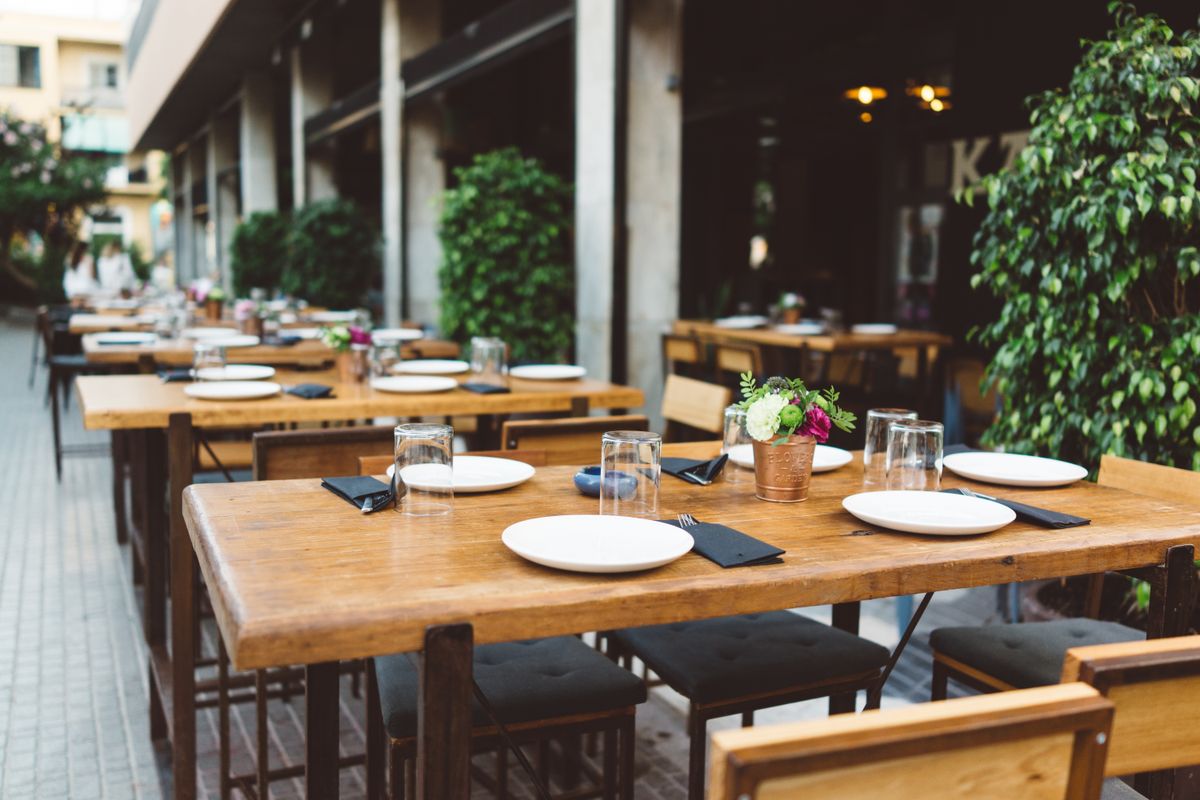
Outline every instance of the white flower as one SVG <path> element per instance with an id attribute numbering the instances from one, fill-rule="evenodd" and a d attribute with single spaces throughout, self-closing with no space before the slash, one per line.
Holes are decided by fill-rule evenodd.
<path id="1" fill-rule="evenodd" d="M 7 130 L 4 135 L 4 140 L 7 145 L 11 146 L 15 146 L 18 141 L 18 134 L 11 130 Z"/>
<path id="2" fill-rule="evenodd" d="M 779 426 L 779 418 L 781 410 L 788 404 L 788 400 L 777 394 L 768 394 L 753 403 L 747 410 L 746 424 L 747 430 L 751 437 L 759 441 L 771 441 L 775 436 Z"/>

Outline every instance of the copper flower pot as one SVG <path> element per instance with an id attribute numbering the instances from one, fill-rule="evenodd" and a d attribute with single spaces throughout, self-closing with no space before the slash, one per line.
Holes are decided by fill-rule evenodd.
<path id="1" fill-rule="evenodd" d="M 205 310 L 206 318 L 211 321 L 221 321 L 223 313 L 223 301 L 219 300 L 207 300 L 205 303 Z"/>
<path id="2" fill-rule="evenodd" d="M 352 345 L 349 350 L 338 352 L 336 356 L 336 366 L 340 383 L 353 383 L 364 382 L 369 374 L 369 355 L 366 346 Z"/>
<path id="3" fill-rule="evenodd" d="M 756 496 L 760 499 L 775 502 L 798 502 L 806 500 L 811 479 L 816 440 L 813 436 L 792 435 L 786 442 L 774 445 L 770 442 L 754 441 Z"/>

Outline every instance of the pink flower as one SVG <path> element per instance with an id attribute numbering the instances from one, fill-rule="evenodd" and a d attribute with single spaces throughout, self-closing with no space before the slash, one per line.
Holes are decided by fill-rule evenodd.
<path id="1" fill-rule="evenodd" d="M 350 339 L 350 343 L 360 345 L 370 345 L 372 340 L 370 333 L 359 326 L 349 326 Z"/>
<path id="2" fill-rule="evenodd" d="M 796 435 L 810 435 L 815 437 L 819 443 L 827 442 L 833 424 L 826 412 L 818 406 L 814 405 L 808 411 L 805 421 L 796 431 Z"/>

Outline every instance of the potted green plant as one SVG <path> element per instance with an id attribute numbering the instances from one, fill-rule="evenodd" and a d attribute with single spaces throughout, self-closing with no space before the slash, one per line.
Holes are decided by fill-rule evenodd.
<path id="1" fill-rule="evenodd" d="M 280 285 L 288 295 L 305 298 L 311 304 L 341 309 L 359 306 L 379 270 L 378 232 L 375 225 L 351 200 L 335 199 L 311 203 L 294 213 L 289 239 L 287 265 L 280 279 Z"/>
<path id="2" fill-rule="evenodd" d="M 983 179 L 989 209 L 977 234 L 972 260 L 979 269 L 972 282 L 1003 302 L 1001 315 L 977 331 L 981 341 L 996 348 L 985 379 L 998 390 L 1002 406 L 984 441 L 1016 451 L 1060 457 L 1096 468 L 1101 454 L 1108 453 L 1200 470 L 1199 384 L 1194 369 L 1200 350 L 1200 209 L 1196 185 L 1200 162 L 1200 34 L 1193 30 L 1177 34 L 1157 15 L 1138 16 L 1130 4 L 1110 3 L 1116 25 L 1105 39 L 1088 43 L 1067 87 L 1032 98 L 1030 142 L 1012 167 Z"/>
<path id="3" fill-rule="evenodd" d="M 439 272 L 441 329 L 444 336 L 464 344 L 476 336 L 503 338 L 514 361 L 555 361 L 568 356 L 574 336 L 574 289 L 571 246 L 571 194 L 569 185 L 534 159 L 525 157 L 513 148 L 478 155 L 471 165 L 454 170 L 457 185 L 444 193 L 439 232 L 443 254 Z"/>

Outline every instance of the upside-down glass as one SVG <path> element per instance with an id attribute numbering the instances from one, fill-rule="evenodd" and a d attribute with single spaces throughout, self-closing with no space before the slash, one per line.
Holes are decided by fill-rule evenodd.
<path id="1" fill-rule="evenodd" d="M 890 408 L 868 409 L 865 430 L 865 441 L 863 453 L 864 478 L 863 482 L 864 488 L 879 490 L 886 488 L 886 461 L 889 436 L 888 430 L 891 423 L 897 421 L 914 420 L 918 419 L 918 412 L 914 410 Z"/>
<path id="2" fill-rule="evenodd" d="M 599 514 L 657 518 L 662 438 L 659 434 L 645 431 L 612 431 L 604 434 L 602 438 Z"/>
<path id="3" fill-rule="evenodd" d="M 393 374 L 395 367 L 401 363 L 401 343 L 397 341 L 384 340 L 373 344 L 370 350 L 370 368 L 373 377 L 384 377 Z"/>
<path id="4" fill-rule="evenodd" d="M 722 454 L 728 454 L 733 447 L 746 447 L 751 453 L 753 442 L 746 429 L 746 410 L 736 405 L 731 405 L 724 411 L 724 431 L 722 449 Z M 722 470 L 727 482 L 736 483 L 751 481 L 754 477 L 753 469 L 749 469 L 729 461 Z"/>
<path id="5" fill-rule="evenodd" d="M 202 380 L 201 370 L 209 369 L 222 370 L 226 365 L 226 352 L 224 347 L 214 344 L 201 341 L 194 344 L 193 377 L 198 380 Z"/>
<path id="6" fill-rule="evenodd" d="M 903 420 L 890 423 L 887 456 L 887 490 L 939 491 L 943 466 L 943 423 L 921 420 Z"/>
<path id="7" fill-rule="evenodd" d="M 503 386 L 507 385 L 507 345 L 502 339 L 491 337 L 472 337 L 471 342 L 471 360 L 470 364 L 474 382 Z"/>
<path id="8" fill-rule="evenodd" d="M 434 516 L 450 513 L 453 502 L 453 468 L 452 449 L 454 434 L 451 426 L 440 424 L 413 423 L 397 425 L 394 432 L 395 445 L 393 486 L 396 494 L 395 511 L 411 516 Z"/>

